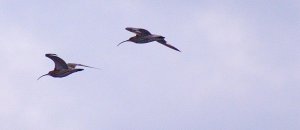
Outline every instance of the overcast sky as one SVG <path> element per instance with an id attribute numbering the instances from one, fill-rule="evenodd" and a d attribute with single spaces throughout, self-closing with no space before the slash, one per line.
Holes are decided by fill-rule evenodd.
<path id="1" fill-rule="evenodd" d="M 50 0 L 46 1 L 36 0 L 0 0 L 0 57 L 1 61 L 0 76 L 0 129 L 39 130 L 172 130 L 176 129 L 189 130 L 300 130 L 300 0 L 192 0 L 188 1 L 170 0 L 161 1 L 123 0 Z M 53 62 L 45 56 L 45 53 L 55 53 L 67 62 L 79 63 L 101 68 L 101 70 L 89 69 L 61 78 L 45 77 L 38 81 L 36 79 L 54 68 Z M 116 47 L 119 42 L 126 40 L 134 34 L 125 30 L 125 27 L 139 27 L 147 29 L 153 33 L 163 35 L 169 43 L 180 49 L 181 53 L 168 48 L 156 42 L 141 45 L 128 42 Z"/>

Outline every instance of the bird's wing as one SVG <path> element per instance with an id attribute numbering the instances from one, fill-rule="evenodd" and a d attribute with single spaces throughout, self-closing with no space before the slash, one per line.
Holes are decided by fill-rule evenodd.
<path id="1" fill-rule="evenodd" d="M 76 66 L 81 66 L 90 68 L 99 69 L 99 68 L 89 66 L 81 64 L 72 63 L 68 63 L 67 65 L 72 68 L 76 68 Z"/>
<path id="2" fill-rule="evenodd" d="M 173 46 L 169 44 L 167 44 L 166 40 L 160 40 L 156 41 L 168 47 L 177 51 L 182 52 L 180 50 Z"/>
<path id="3" fill-rule="evenodd" d="M 55 70 L 68 69 L 68 67 L 65 61 L 60 58 L 55 54 L 46 54 L 45 56 L 49 58 L 54 61 L 55 65 Z"/>
<path id="4" fill-rule="evenodd" d="M 144 36 L 151 35 L 151 34 L 148 30 L 140 28 L 136 28 L 128 27 L 125 29 L 127 30 L 134 33 L 139 36 Z"/>

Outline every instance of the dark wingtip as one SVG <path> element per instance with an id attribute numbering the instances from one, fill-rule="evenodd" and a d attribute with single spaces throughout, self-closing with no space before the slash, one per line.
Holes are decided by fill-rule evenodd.
<path id="1" fill-rule="evenodd" d="M 171 48 L 176 51 L 180 52 L 182 51 L 176 48 Z"/>
<path id="2" fill-rule="evenodd" d="M 54 55 L 55 56 L 57 55 L 52 53 L 48 53 L 44 55 L 47 57 L 52 56 Z"/>
<path id="3" fill-rule="evenodd" d="M 77 71 L 83 71 L 85 69 L 77 69 Z"/>
<path id="4" fill-rule="evenodd" d="M 134 29 L 131 27 L 126 27 L 125 29 L 128 31 L 132 31 Z"/>
<path id="5" fill-rule="evenodd" d="M 180 52 L 182 51 L 177 48 L 175 46 L 173 49 L 179 52 Z"/>
<path id="6" fill-rule="evenodd" d="M 165 37 L 164 36 L 160 36 L 157 38 L 165 39 Z"/>

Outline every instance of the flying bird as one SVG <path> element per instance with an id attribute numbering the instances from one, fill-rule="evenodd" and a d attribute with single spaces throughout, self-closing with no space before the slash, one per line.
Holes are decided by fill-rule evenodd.
<path id="1" fill-rule="evenodd" d="M 93 67 L 85 65 L 73 63 L 68 63 L 68 64 L 62 59 L 55 54 L 46 54 L 44 55 L 54 61 L 55 65 L 55 66 L 54 70 L 50 71 L 46 74 L 39 77 L 38 80 L 43 77 L 48 75 L 54 77 L 59 78 L 64 77 L 76 72 L 84 70 L 85 69 L 77 68 L 75 67 L 79 66 L 91 68 L 98 69 L 98 68 Z"/>
<path id="2" fill-rule="evenodd" d="M 153 34 L 151 34 L 148 30 L 140 28 L 126 27 L 128 28 L 124 28 L 127 30 L 136 34 L 137 35 L 130 38 L 129 39 L 122 42 L 117 45 L 118 46 L 123 43 L 126 42 L 133 42 L 138 44 L 142 44 L 151 42 L 156 41 L 168 47 L 177 51 L 181 52 L 180 50 L 173 46 L 167 43 L 167 40 L 166 42 L 165 37 L 159 35 Z"/>

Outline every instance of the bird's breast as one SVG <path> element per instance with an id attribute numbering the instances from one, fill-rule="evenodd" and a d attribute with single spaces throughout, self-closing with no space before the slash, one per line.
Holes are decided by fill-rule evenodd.
<path id="1" fill-rule="evenodd" d="M 61 70 L 56 70 L 50 75 L 53 77 L 64 77 L 69 75 L 73 73 L 75 73 L 70 69 L 63 69 Z"/>
<path id="2" fill-rule="evenodd" d="M 138 43 L 147 43 L 152 42 L 157 40 L 155 38 L 147 37 L 149 36 L 144 36 L 142 37 L 137 37 L 136 40 L 135 38 L 133 42 Z"/>

